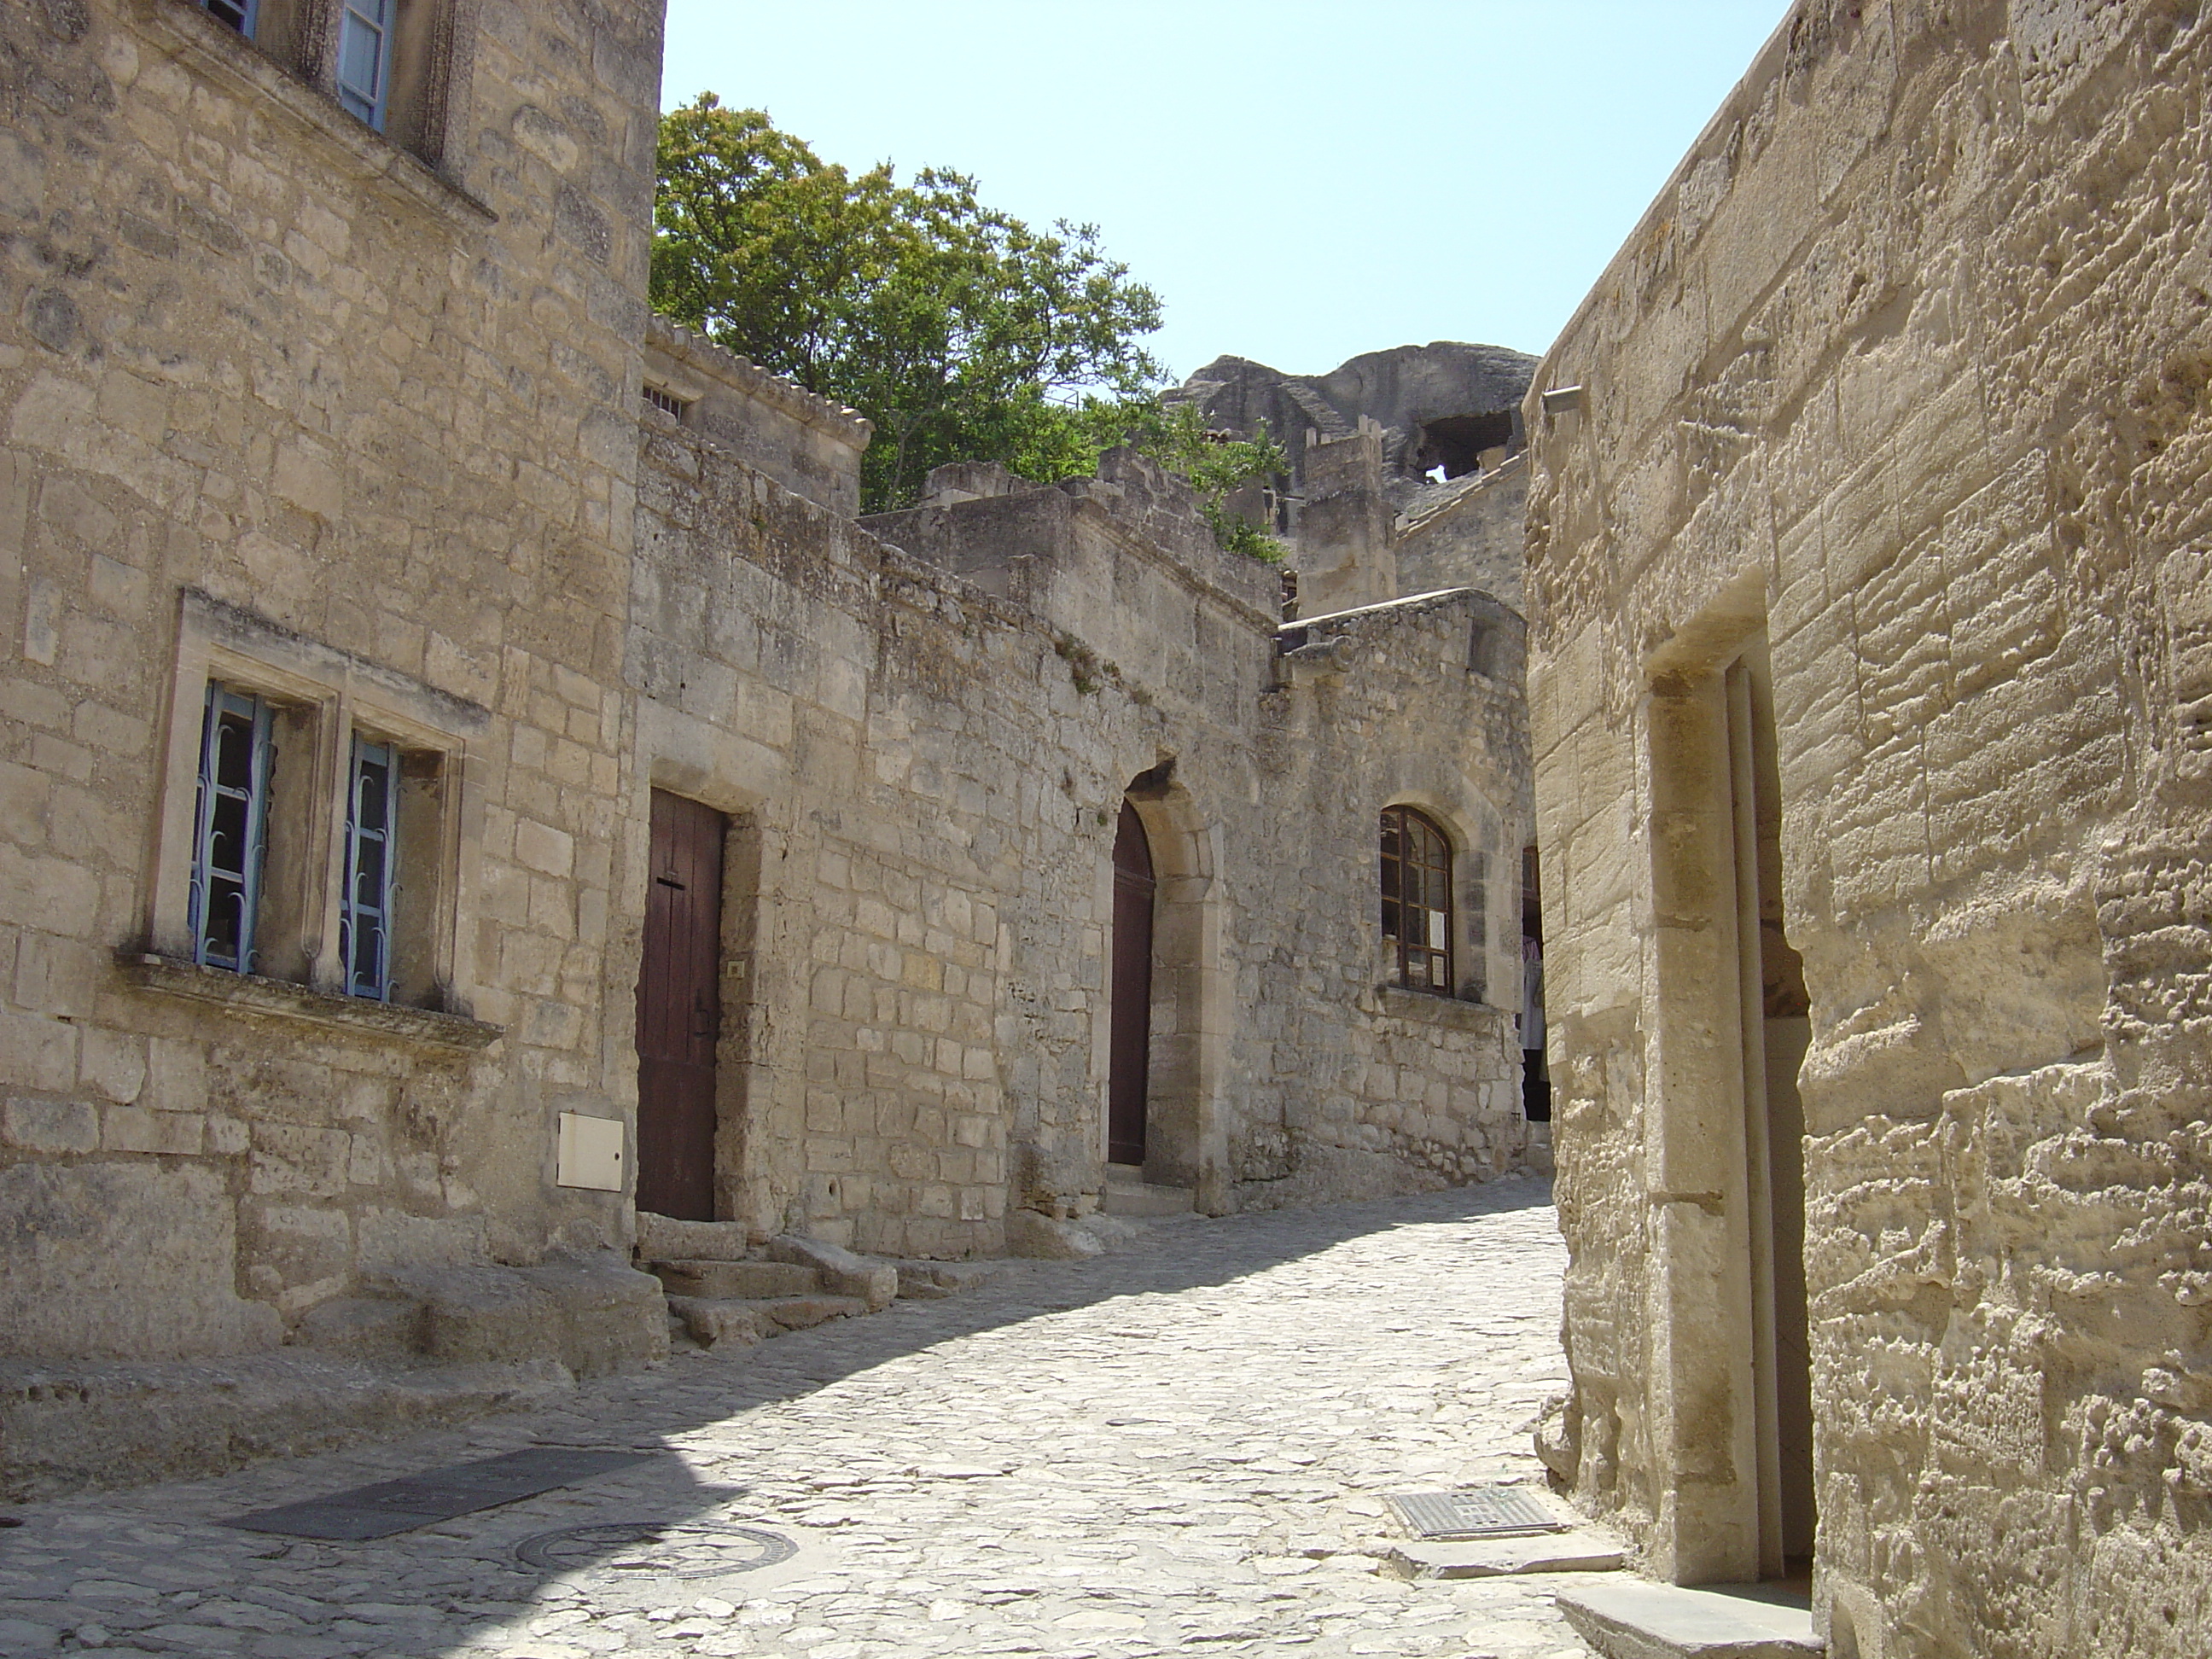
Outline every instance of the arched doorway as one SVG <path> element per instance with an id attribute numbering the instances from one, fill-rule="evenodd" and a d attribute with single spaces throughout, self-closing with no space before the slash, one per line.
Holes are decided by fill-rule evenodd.
<path id="1" fill-rule="evenodd" d="M 1149 837 L 1136 809 L 1126 798 L 1121 805 L 1114 848 L 1114 893 L 1109 1056 L 1108 1159 L 1110 1163 L 1141 1166 L 1146 1162 L 1151 1036 L 1154 918 L 1157 884 Z"/>

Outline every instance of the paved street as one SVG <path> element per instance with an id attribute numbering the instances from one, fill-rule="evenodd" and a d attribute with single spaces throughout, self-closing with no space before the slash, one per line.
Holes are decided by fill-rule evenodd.
<path id="1" fill-rule="evenodd" d="M 1526 1426 L 1565 1374 L 1557 1340 L 1562 1252 L 1544 1184 L 1525 1181 L 1410 1200 L 1159 1224 L 1138 1252 L 1081 1263 L 1018 1264 L 984 1289 L 799 1333 L 738 1355 L 682 1354 L 659 1372 L 587 1385 L 567 1408 L 196 1482 L 22 1508 L 23 1527 L 0 1532 L 0 1652 L 74 1650 L 323 1659 L 343 1656 L 685 1654 L 848 1659 L 887 1656 L 1389 1655 L 1542 1659 L 1586 1653 L 1550 1607 L 1551 1578 L 1403 1583 L 1376 1571 L 1393 1536 L 1382 1494 L 1540 1477 Z M 651 1452 L 629 1469 L 374 1543 L 310 1543 L 216 1526 L 222 1517 L 549 1443 Z"/>

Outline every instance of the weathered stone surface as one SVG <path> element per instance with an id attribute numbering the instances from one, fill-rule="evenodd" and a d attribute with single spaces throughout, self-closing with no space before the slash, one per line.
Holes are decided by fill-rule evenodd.
<path id="1" fill-rule="evenodd" d="M 671 1295 L 666 1305 L 681 1320 L 690 1338 L 700 1346 L 711 1348 L 728 1345 L 741 1347 L 782 1334 L 787 1327 L 775 1320 L 755 1302 Z"/>
<path id="2" fill-rule="evenodd" d="M 1908 1659 L 1981 1652 L 2167 1659 L 2212 1651 L 2203 1395 L 2186 1379 L 2212 1371 L 2208 985 L 2205 578 L 2212 524 L 2212 293 L 2197 188 L 2212 155 L 2212 21 L 2199 8 L 1970 1 L 1944 8 L 1804 0 L 1730 96 L 1543 363 L 1528 411 L 1532 714 L 1573 1395 L 1551 1440 L 1582 1501 L 1633 1531 L 1653 1571 L 1684 1582 L 1752 1578 L 1814 1546 L 1819 1620 L 1832 1652 Z"/>

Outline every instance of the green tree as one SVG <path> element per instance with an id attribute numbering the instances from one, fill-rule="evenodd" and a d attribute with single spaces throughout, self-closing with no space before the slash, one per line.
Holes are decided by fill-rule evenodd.
<path id="1" fill-rule="evenodd" d="M 760 112 L 726 109 L 709 93 L 662 118 L 650 294 L 656 308 L 773 371 L 867 414 L 878 429 L 864 464 L 863 503 L 869 511 L 910 504 L 931 467 L 951 459 L 996 459 L 1025 477 L 1056 478 L 1095 465 L 1100 409 L 1150 404 L 1161 368 L 1139 342 L 1159 326 L 1159 299 L 1100 250 L 1097 227 L 1061 222 L 1048 235 L 978 202 L 973 179 L 929 169 L 901 185 L 888 163 L 857 174 L 824 161 Z"/>

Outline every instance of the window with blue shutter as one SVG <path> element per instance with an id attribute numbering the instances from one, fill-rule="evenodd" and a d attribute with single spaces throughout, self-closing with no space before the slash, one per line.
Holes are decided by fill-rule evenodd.
<path id="1" fill-rule="evenodd" d="M 349 112 L 381 132 L 387 112 L 394 18 L 397 0 L 343 0 L 337 66 L 337 82 L 340 102 Z"/>
<path id="2" fill-rule="evenodd" d="M 271 761 L 270 709 L 263 699 L 210 683 L 207 689 L 196 809 L 195 853 L 189 893 L 189 920 L 198 963 L 242 973 L 252 972 L 255 925 L 259 902 Z"/>
<path id="3" fill-rule="evenodd" d="M 391 940 L 395 869 L 398 756 L 394 745 L 371 742 L 356 734 L 353 741 L 345 838 L 345 882 L 340 920 L 339 948 L 348 994 L 380 1000 L 390 1000 L 392 980 Z"/>

